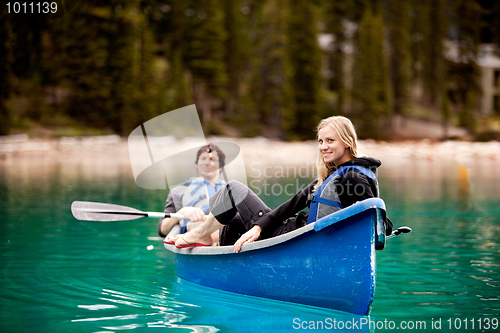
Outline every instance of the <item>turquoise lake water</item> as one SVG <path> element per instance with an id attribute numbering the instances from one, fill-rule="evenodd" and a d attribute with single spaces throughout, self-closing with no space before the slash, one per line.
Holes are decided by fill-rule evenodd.
<path id="1" fill-rule="evenodd" d="M 434 332 L 475 332 L 500 330 L 500 177 L 498 162 L 493 161 L 486 165 L 472 163 L 441 165 L 428 162 L 390 166 L 380 170 L 381 193 L 387 205 L 389 215 L 396 226 L 410 225 L 414 232 L 389 240 L 385 250 L 377 252 L 377 279 L 375 299 L 370 317 L 358 317 L 345 313 L 222 292 L 180 280 L 175 275 L 171 254 L 165 250 L 156 233 L 156 220 L 143 218 L 135 221 L 106 223 L 76 221 L 70 213 L 71 201 L 80 200 L 120 204 L 148 211 L 162 211 L 166 191 L 140 189 L 135 184 L 128 167 L 50 163 L 0 164 L 0 332 L 121 332 L 125 331 L 212 332 L 289 332 L 322 328 L 326 330 L 334 323 L 343 323 L 344 330 L 327 330 L 352 332 L 344 325 L 372 321 L 371 328 L 365 324 L 359 331 L 376 332 L 391 332 L 403 326 L 408 330 Z M 287 198 L 275 191 L 275 195 L 262 193 L 262 198 L 273 208 Z M 296 182 L 289 179 L 271 179 L 269 184 L 287 184 Z M 306 184 L 308 180 L 303 178 L 298 185 Z"/>

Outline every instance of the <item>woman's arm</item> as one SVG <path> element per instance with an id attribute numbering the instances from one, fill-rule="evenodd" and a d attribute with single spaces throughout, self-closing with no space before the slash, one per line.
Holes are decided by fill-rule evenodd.
<path id="1" fill-rule="evenodd" d="M 297 193 L 291 198 L 284 203 L 279 206 L 275 209 L 264 215 L 264 216 L 254 223 L 254 225 L 258 225 L 264 231 L 268 228 L 274 225 L 283 223 L 286 219 L 293 216 L 297 213 L 303 209 L 307 207 L 307 202 L 308 196 L 312 191 L 317 180 L 315 180 L 305 188 L 301 190 Z"/>
<path id="2" fill-rule="evenodd" d="M 258 239 L 265 228 L 269 228 L 276 224 L 280 224 L 288 218 L 293 216 L 307 206 L 307 201 L 309 193 L 311 193 L 317 181 L 316 179 L 306 187 L 298 192 L 290 199 L 275 209 L 269 212 L 255 222 L 253 227 L 240 237 L 234 245 L 235 252 L 239 252 L 243 244 L 247 243 L 251 243 Z"/>
<path id="3" fill-rule="evenodd" d="M 239 238 L 234 245 L 234 252 L 237 253 L 239 252 L 243 244 L 247 243 L 251 243 L 258 239 L 259 238 L 262 231 L 262 228 L 258 225 L 254 225 L 254 226 Z"/>

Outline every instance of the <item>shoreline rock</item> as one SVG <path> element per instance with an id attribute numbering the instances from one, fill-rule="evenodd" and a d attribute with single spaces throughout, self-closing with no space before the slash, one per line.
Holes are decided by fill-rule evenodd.
<path id="1" fill-rule="evenodd" d="M 89 160 L 107 160 L 113 163 L 130 163 L 128 145 L 128 140 L 115 135 L 92 137 L 63 137 L 59 139 L 30 139 L 25 135 L 0 138 L 0 161 L 12 159 L 41 159 L 62 162 L 75 162 Z M 472 159 L 485 159 L 495 161 L 500 160 L 500 142 L 496 141 L 486 142 L 469 142 L 455 141 L 433 142 L 429 140 L 393 142 L 388 142 L 368 140 L 360 140 L 359 149 L 362 154 L 385 160 L 386 163 L 400 159 L 406 160 L 437 161 L 442 161 L 446 160 L 457 161 Z M 238 145 L 246 165 L 257 161 L 262 164 L 279 165 L 299 165 L 315 163 L 317 156 L 317 145 L 316 141 L 290 142 L 279 141 L 262 138 L 246 138 L 208 137 L 207 142 L 230 142 Z M 178 142 L 174 144 L 182 144 Z"/>
<path id="2" fill-rule="evenodd" d="M 38 182 L 41 178 L 54 177 L 82 177 L 91 181 L 113 177 L 124 180 L 135 180 L 129 156 L 128 139 L 116 136 L 87 137 L 52 139 L 32 139 L 4 142 L 0 143 L 0 174 L 7 179 Z M 382 166 L 379 170 L 379 176 L 403 181 L 407 179 L 437 179 L 465 180 L 482 179 L 493 185 L 500 179 L 500 142 L 433 142 L 428 140 L 399 142 L 386 142 L 368 140 L 359 142 L 360 153 L 382 160 Z M 239 145 L 244 164 L 243 174 L 249 179 L 286 179 L 297 178 L 312 179 L 316 177 L 317 141 L 293 142 L 286 142 L 260 138 L 247 138 L 208 137 L 207 142 L 230 142 Z M 465 179 L 463 170 L 467 170 Z"/>

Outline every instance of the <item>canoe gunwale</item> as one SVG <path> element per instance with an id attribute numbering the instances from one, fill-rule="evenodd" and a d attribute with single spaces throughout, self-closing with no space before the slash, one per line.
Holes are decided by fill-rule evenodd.
<path id="1" fill-rule="evenodd" d="M 293 231 L 271 238 L 254 242 L 249 244 L 244 244 L 241 249 L 240 253 L 258 250 L 281 244 L 306 233 L 314 231 L 319 232 L 323 229 L 336 223 L 343 221 L 348 218 L 359 214 L 370 209 L 385 210 L 385 204 L 381 198 L 371 198 L 360 202 L 322 218 L 315 222 Z M 235 254 L 233 245 L 223 246 L 197 247 L 189 248 L 178 248 L 174 245 L 168 244 L 164 244 L 166 249 L 174 253 L 190 255 L 206 255 Z"/>

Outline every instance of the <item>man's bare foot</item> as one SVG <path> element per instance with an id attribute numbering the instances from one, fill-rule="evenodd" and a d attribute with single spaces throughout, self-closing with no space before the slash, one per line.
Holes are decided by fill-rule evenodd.
<path id="1" fill-rule="evenodd" d="M 203 236 L 196 232 L 196 229 L 193 230 L 182 235 L 179 236 L 175 242 L 175 246 L 179 248 L 184 247 L 208 246 L 212 245 L 213 241 L 210 235 L 206 236 Z"/>
<path id="2" fill-rule="evenodd" d="M 176 235 L 167 237 L 162 241 L 166 244 L 174 245 L 177 240 L 181 235 L 179 234 Z"/>

